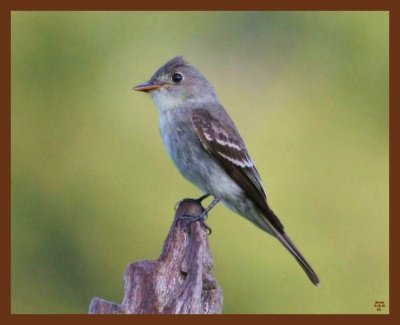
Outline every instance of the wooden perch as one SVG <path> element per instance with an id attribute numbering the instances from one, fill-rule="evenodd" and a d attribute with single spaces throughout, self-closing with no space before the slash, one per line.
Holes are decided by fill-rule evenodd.
<path id="1" fill-rule="evenodd" d="M 175 221 L 180 218 L 184 218 L 185 214 L 190 215 L 199 215 L 203 210 L 201 204 L 195 200 L 187 199 L 180 202 L 175 214 L 174 221 L 167 237 L 160 257 L 154 261 L 141 261 L 130 264 L 126 270 L 124 278 L 125 282 L 124 297 L 121 305 L 98 298 L 93 298 L 89 308 L 89 314 L 209 314 L 222 313 L 222 291 L 212 273 L 213 260 L 208 245 L 207 232 L 203 225 L 197 221 L 186 225 L 185 220 Z"/>

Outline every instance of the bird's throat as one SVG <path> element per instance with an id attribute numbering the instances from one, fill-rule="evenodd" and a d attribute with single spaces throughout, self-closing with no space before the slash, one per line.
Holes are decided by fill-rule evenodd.
<path id="1" fill-rule="evenodd" d="M 171 94 L 168 90 L 164 89 L 163 89 L 158 90 L 151 93 L 152 99 L 155 104 L 160 112 L 163 112 L 173 110 L 178 108 L 181 107 L 185 99 L 185 98 Z"/>

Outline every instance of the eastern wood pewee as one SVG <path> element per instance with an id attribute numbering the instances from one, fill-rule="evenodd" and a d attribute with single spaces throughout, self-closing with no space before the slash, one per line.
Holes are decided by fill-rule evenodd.
<path id="1" fill-rule="evenodd" d="M 259 174 L 234 123 L 218 100 L 213 88 L 201 73 L 181 57 L 175 57 L 156 71 L 149 81 L 133 88 L 136 90 L 149 93 L 159 110 L 159 120 L 162 139 L 173 161 L 183 176 L 198 187 L 207 195 L 214 195 L 214 200 L 201 216 L 196 216 L 195 220 L 201 219 L 220 201 L 233 211 L 241 215 L 278 239 L 295 258 L 314 285 L 318 285 L 319 281 L 318 277 L 311 267 L 287 235 L 282 224 L 267 203 L 265 191 Z"/>

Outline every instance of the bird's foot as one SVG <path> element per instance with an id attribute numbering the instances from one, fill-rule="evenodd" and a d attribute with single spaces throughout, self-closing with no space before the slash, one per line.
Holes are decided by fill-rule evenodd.
<path id="1" fill-rule="evenodd" d="M 208 234 L 209 235 L 210 235 L 212 231 L 210 227 L 206 225 L 205 220 L 207 217 L 209 210 L 210 209 L 204 209 L 204 208 L 201 204 L 201 202 L 205 199 L 210 196 L 210 194 L 206 194 L 197 199 L 194 199 L 186 198 L 178 202 L 175 206 L 175 210 L 180 203 L 190 201 L 194 201 L 200 204 L 200 205 L 202 209 L 202 213 L 199 215 L 195 215 L 185 214 L 175 219 L 175 223 L 176 225 L 178 221 L 182 220 L 186 226 L 192 223 L 192 222 L 199 221 L 202 227 L 206 229 Z"/>
<path id="2" fill-rule="evenodd" d="M 203 209 L 204 211 L 199 215 L 193 215 L 185 214 L 177 218 L 176 219 L 175 223 L 176 223 L 181 220 L 184 222 L 185 226 L 186 226 L 192 223 L 193 222 L 199 221 L 202 227 L 206 230 L 207 230 L 207 235 L 210 235 L 212 231 L 210 227 L 205 223 L 205 218 L 206 220 L 207 215 L 206 211 Z"/>

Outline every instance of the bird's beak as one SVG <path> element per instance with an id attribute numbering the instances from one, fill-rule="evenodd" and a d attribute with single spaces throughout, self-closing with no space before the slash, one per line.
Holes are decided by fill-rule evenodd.
<path id="1" fill-rule="evenodd" d="M 160 85 L 154 84 L 150 82 L 147 82 L 140 84 L 134 87 L 133 86 L 133 90 L 145 92 L 148 92 L 159 89 L 162 86 Z"/>

